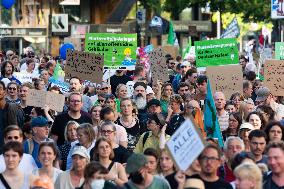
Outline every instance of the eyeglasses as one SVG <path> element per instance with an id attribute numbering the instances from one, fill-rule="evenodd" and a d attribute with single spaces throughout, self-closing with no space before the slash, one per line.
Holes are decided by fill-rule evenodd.
<path id="1" fill-rule="evenodd" d="M 101 133 L 108 134 L 110 134 L 114 132 L 115 131 L 109 130 L 101 130 Z"/>
<path id="2" fill-rule="evenodd" d="M 12 139 L 17 140 L 21 137 L 16 136 L 12 137 L 14 136 L 8 136 L 7 139 L 10 140 L 14 140 Z"/>
<path id="3" fill-rule="evenodd" d="M 107 90 L 109 88 L 107 87 L 103 87 L 105 88 L 101 88 L 101 90 Z"/>
<path id="4" fill-rule="evenodd" d="M 12 90 L 16 91 L 17 89 L 18 88 L 9 87 L 8 90 Z"/>
<path id="5" fill-rule="evenodd" d="M 210 161 L 217 161 L 221 159 L 216 157 L 210 157 L 205 156 L 201 157 L 202 162 L 203 161 L 207 161 L 205 162 Z"/>
<path id="6" fill-rule="evenodd" d="M 96 100 L 99 102 L 104 102 L 106 100 L 100 99 Z"/>
<path id="7" fill-rule="evenodd" d="M 187 66 L 181 66 L 181 68 L 187 68 Z"/>
<path id="8" fill-rule="evenodd" d="M 69 102 L 74 103 L 80 103 L 82 101 L 78 100 L 72 100 Z"/>

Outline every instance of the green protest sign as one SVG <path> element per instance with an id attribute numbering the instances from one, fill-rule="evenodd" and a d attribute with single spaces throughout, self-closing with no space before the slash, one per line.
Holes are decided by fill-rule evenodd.
<path id="1" fill-rule="evenodd" d="M 284 60 L 284 42 L 275 42 L 275 59 L 278 60 Z"/>
<path id="2" fill-rule="evenodd" d="M 226 38 L 224 39 L 213 40 L 197 41 L 195 42 L 196 62 L 197 67 L 201 67 L 214 66 L 229 64 L 237 64 L 239 63 L 238 56 L 238 51 L 237 42 L 235 38 Z"/>
<path id="3" fill-rule="evenodd" d="M 134 70 L 136 62 L 137 35 L 138 34 L 124 34 L 102 33 L 87 33 L 85 39 L 85 51 L 88 52 L 104 55 L 104 67 L 108 69 L 127 69 Z"/>

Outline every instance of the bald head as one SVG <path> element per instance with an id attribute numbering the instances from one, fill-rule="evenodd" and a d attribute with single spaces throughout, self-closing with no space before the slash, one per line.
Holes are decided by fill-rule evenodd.
<path id="1" fill-rule="evenodd" d="M 221 110 L 224 109 L 226 103 L 226 99 L 224 93 L 222 92 L 215 92 L 213 96 L 215 104 L 217 110 Z"/>

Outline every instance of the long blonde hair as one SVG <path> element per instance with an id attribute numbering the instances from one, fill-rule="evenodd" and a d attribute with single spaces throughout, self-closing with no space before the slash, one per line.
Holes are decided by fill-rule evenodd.
<path id="1" fill-rule="evenodd" d="M 254 163 L 252 163 L 246 162 L 241 164 L 234 169 L 234 175 L 243 179 L 245 178 L 249 180 L 254 182 L 255 184 L 255 185 L 254 189 L 262 189 L 262 173 L 258 166 Z"/>

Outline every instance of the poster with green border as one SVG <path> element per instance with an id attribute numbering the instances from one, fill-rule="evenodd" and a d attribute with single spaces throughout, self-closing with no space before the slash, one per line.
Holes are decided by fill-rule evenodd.
<path id="1" fill-rule="evenodd" d="M 136 59 L 137 39 L 137 34 L 124 34 L 104 33 L 87 33 L 85 37 L 85 51 L 88 52 L 104 55 L 104 69 L 120 69 L 135 70 Z"/>
<path id="2" fill-rule="evenodd" d="M 275 59 L 278 60 L 284 60 L 284 42 L 275 42 Z"/>
<path id="3" fill-rule="evenodd" d="M 232 64 L 237 64 L 239 63 L 238 54 L 238 49 L 237 42 L 235 38 L 226 38 L 224 39 L 211 40 L 197 41 L 195 42 L 196 62 L 197 67 L 201 67 L 214 66 Z"/>

